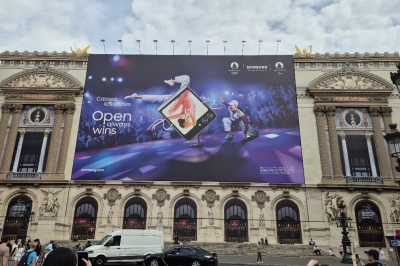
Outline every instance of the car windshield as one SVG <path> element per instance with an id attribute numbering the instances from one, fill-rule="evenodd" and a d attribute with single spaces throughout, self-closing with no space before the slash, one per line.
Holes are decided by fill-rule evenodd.
<path id="1" fill-rule="evenodd" d="M 96 245 L 103 245 L 108 242 L 108 241 L 111 237 L 111 235 L 107 235 L 101 239 Z"/>

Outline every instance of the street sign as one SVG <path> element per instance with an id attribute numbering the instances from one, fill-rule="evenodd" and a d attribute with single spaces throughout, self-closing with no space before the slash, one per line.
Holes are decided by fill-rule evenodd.
<path id="1" fill-rule="evenodd" d="M 396 235 L 395 238 L 395 240 L 400 241 L 400 235 Z"/>
<path id="2" fill-rule="evenodd" d="M 400 235 L 400 230 L 395 230 L 395 234 L 398 235 Z"/>
<path id="3" fill-rule="evenodd" d="M 397 247 L 398 245 L 398 241 L 396 240 L 391 240 L 391 244 L 393 247 Z"/>

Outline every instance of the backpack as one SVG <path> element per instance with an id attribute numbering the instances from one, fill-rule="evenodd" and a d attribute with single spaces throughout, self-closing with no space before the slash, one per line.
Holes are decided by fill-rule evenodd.
<path id="1" fill-rule="evenodd" d="M 27 262 L 29 257 L 33 251 L 29 252 L 27 251 L 21 258 L 18 264 L 18 266 L 29 266 Z"/>
<path id="2" fill-rule="evenodd" d="M 52 248 L 53 250 L 57 248 L 56 244 L 52 243 Z"/>

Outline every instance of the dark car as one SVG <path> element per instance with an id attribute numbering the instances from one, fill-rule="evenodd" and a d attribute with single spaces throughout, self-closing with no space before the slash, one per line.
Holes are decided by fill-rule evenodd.
<path id="1" fill-rule="evenodd" d="M 205 266 L 217 266 L 218 264 L 217 253 L 211 253 L 202 249 L 189 246 L 180 246 L 172 248 L 164 253 L 154 254 L 146 256 L 144 261 L 145 265 L 150 266 Z"/>

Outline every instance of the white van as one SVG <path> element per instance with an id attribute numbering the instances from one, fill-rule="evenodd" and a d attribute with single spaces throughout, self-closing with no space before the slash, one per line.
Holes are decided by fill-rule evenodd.
<path id="1" fill-rule="evenodd" d="M 88 251 L 89 259 L 97 266 L 102 266 L 106 262 L 143 262 L 145 256 L 149 254 L 162 253 L 164 249 L 164 237 L 162 231 L 150 230 L 126 229 L 114 231 L 107 235 L 95 245 L 86 248 L 85 251 Z"/>

